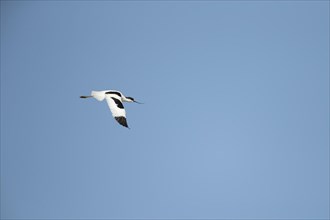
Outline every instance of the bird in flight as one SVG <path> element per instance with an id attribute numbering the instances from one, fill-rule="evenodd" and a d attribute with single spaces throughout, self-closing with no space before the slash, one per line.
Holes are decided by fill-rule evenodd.
<path id="1" fill-rule="evenodd" d="M 124 96 L 121 92 L 113 90 L 104 90 L 102 91 L 92 91 L 90 96 L 80 96 L 80 98 L 94 98 L 100 101 L 106 100 L 111 112 L 112 112 L 112 116 L 115 118 L 118 123 L 125 127 L 129 128 L 127 122 L 126 117 L 126 113 L 123 104 L 123 102 L 134 102 L 139 104 L 143 104 L 142 103 L 135 101 L 134 98 Z"/>

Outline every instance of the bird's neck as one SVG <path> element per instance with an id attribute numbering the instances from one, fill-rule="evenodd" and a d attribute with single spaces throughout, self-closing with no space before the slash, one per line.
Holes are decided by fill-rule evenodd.
<path id="1" fill-rule="evenodd" d="M 132 100 L 128 99 L 124 96 L 122 94 L 122 101 L 125 102 L 132 102 Z"/>

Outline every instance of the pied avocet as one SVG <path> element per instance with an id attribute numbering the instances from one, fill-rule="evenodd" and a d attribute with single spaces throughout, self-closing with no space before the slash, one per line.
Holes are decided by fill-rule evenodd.
<path id="1" fill-rule="evenodd" d="M 116 120 L 118 123 L 125 127 L 129 128 L 127 122 L 126 117 L 126 113 L 123 105 L 122 102 L 133 102 L 137 103 L 142 104 L 142 103 L 135 101 L 134 98 L 130 97 L 125 97 L 121 92 L 113 90 L 105 90 L 101 91 L 92 91 L 90 96 L 80 96 L 80 98 L 92 98 L 92 97 L 98 100 L 99 101 L 103 101 L 105 98 L 112 113 L 112 115 Z"/>

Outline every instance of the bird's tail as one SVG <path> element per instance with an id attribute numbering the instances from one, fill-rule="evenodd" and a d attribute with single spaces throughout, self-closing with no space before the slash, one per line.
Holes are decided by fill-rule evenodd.
<path id="1" fill-rule="evenodd" d="M 99 101 L 103 101 L 105 97 L 105 96 L 104 92 L 100 91 L 92 91 L 91 94 L 91 96 L 98 100 Z"/>

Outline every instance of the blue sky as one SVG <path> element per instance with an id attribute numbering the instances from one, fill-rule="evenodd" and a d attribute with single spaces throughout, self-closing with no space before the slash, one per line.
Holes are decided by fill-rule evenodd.
<path id="1" fill-rule="evenodd" d="M 108 219 L 137 218 L 270 218 L 329 219 L 329 1 L 150 1 L 1 1 L 1 218 L 104 218 Z M 125 103 L 130 130 L 120 126 L 114 121 L 105 102 L 79 99 L 79 95 L 88 95 L 90 90 L 116 89 L 146 104 L 142 105 Z"/>

